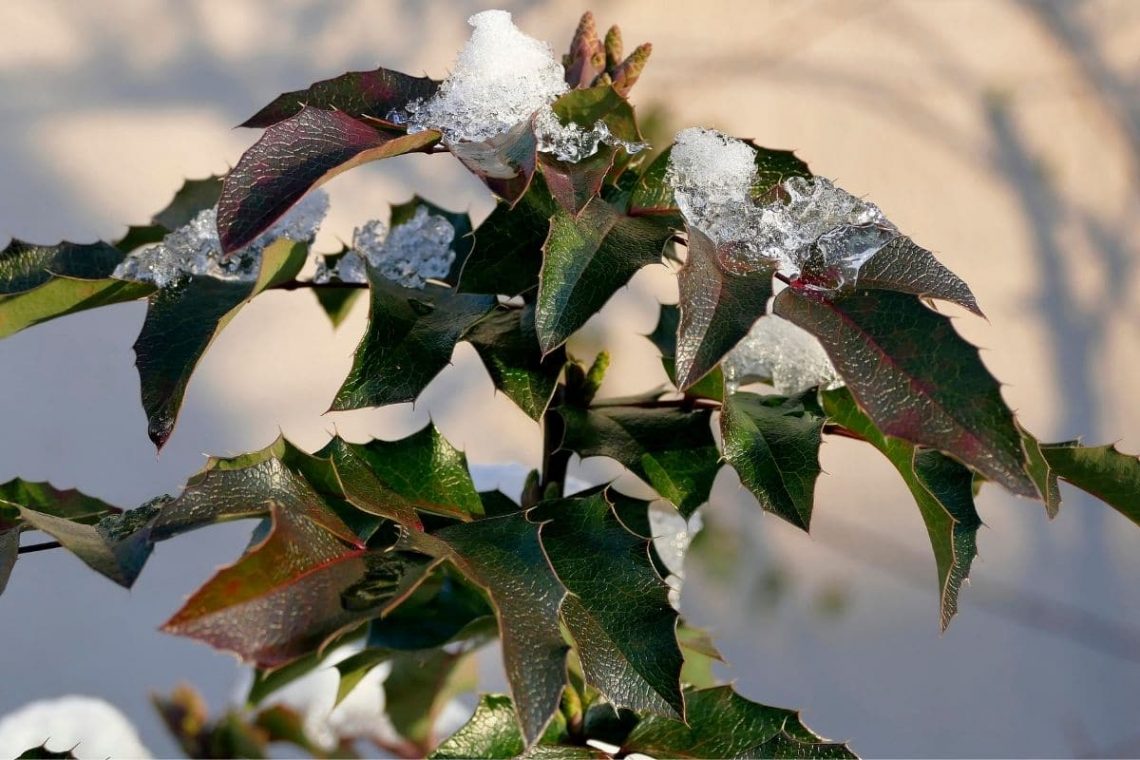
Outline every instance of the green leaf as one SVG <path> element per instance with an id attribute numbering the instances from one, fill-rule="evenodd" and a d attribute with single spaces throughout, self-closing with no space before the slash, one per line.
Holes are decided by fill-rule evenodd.
<path id="1" fill-rule="evenodd" d="M 681 671 L 681 681 L 686 687 L 707 688 L 718 684 L 713 669 L 713 662 L 723 662 L 722 657 L 706 631 L 681 623 L 677 627 L 677 637 L 684 659 L 684 664 Z"/>
<path id="2" fill-rule="evenodd" d="M 982 363 L 977 349 L 956 334 L 949 319 L 926 307 L 914 295 L 885 291 L 861 291 L 833 298 L 813 291 L 788 288 L 776 296 L 774 312 L 816 336 L 862 409 L 883 433 L 945 452 L 1017 494 L 1040 499 L 1037 487 L 1028 473 L 1026 455 L 1013 415 L 1001 397 L 999 384 Z"/>
<path id="3" fill-rule="evenodd" d="M 167 206 L 153 216 L 152 223 L 161 227 L 168 231 L 173 231 L 187 224 L 203 210 L 216 206 L 221 195 L 223 179 L 221 176 L 212 175 L 202 179 L 187 179 Z"/>
<path id="4" fill-rule="evenodd" d="M 938 261 L 931 252 L 916 245 L 909 237 L 899 236 L 894 230 L 884 230 L 890 240 L 859 267 L 857 278 L 851 285 L 860 289 L 875 289 L 909 293 L 924 298 L 945 300 L 960 305 L 979 316 L 983 315 L 968 285 Z M 873 224 L 852 228 L 856 235 L 861 230 L 875 231 L 882 229 Z"/>
<path id="5" fill-rule="evenodd" d="M 474 690 L 477 682 L 476 663 L 470 652 L 451 653 L 442 649 L 427 650 L 401 653 L 392 658 L 392 670 L 384 682 L 386 713 L 397 733 L 424 750 L 435 745 L 434 731 L 436 722 L 442 710 L 458 694 Z"/>
<path id="6" fill-rule="evenodd" d="M 58 752 L 47 749 L 46 743 L 37 747 L 29 748 L 17 756 L 16 760 L 75 760 L 76 757 L 71 749 Z"/>
<path id="7" fill-rule="evenodd" d="M 151 523 L 167 499 L 159 499 L 133 510 L 104 517 L 93 525 L 73 521 L 67 518 L 25 507 L 20 507 L 20 516 L 28 526 L 47 533 L 91 568 L 123 587 L 130 589 L 153 550 L 153 541 L 150 534 Z"/>
<path id="8" fill-rule="evenodd" d="M 560 345 L 606 303 L 617 289 L 625 285 L 640 268 L 658 261 L 671 236 L 669 228 L 651 219 L 628 217 L 600 198 L 594 198 L 576 217 L 561 209 L 557 210 L 551 221 L 550 233 L 544 247 L 544 256 L 537 301 L 537 331 L 543 353 L 549 353 Z"/>
<path id="9" fill-rule="evenodd" d="M 767 303 L 772 294 L 772 278 L 775 268 L 748 269 L 735 267 L 726 251 L 697 229 L 688 227 L 688 259 L 678 275 L 680 320 L 676 342 L 675 369 L 677 386 L 684 391 L 708 374 L 735 345 L 746 336 L 753 325 L 765 312 Z"/>
<path id="10" fill-rule="evenodd" d="M 20 531 L 17 527 L 9 529 L 0 529 L 0 595 L 4 591 L 15 565 L 18 555 L 20 543 Z"/>
<path id="11" fill-rule="evenodd" d="M 596 153 L 577 162 L 561 161 L 546 153 L 538 153 L 538 166 L 552 195 L 563 209 L 576 216 L 593 198 L 598 197 L 605 179 L 613 166 L 617 150 L 613 147 L 601 143 Z"/>
<path id="12" fill-rule="evenodd" d="M 685 694 L 688 707 L 688 725 L 677 720 L 654 716 L 645 717 L 633 730 L 621 749 L 625 753 L 636 752 L 662 758 L 851 758 L 856 757 L 844 744 L 831 743 L 815 735 L 802 722 L 797 712 L 751 702 L 735 693 L 729 685 L 709 689 L 689 690 Z"/>
<path id="13" fill-rule="evenodd" d="M 658 322 L 652 333 L 647 336 L 660 352 L 663 366 L 670 381 L 675 385 L 677 384 L 675 368 L 676 345 L 680 321 L 680 310 L 677 305 L 661 304 Z M 724 393 L 724 383 L 723 374 L 719 366 L 716 366 L 699 380 L 684 391 L 685 395 L 694 398 L 703 398 L 722 401 Z"/>
<path id="14" fill-rule="evenodd" d="M 1072 442 L 1041 445 L 1041 451 L 1055 474 L 1075 486 L 1097 497 L 1135 523 L 1140 524 L 1140 460 L 1135 456 L 1120 452 L 1111 444 L 1089 448 Z"/>
<path id="15" fill-rule="evenodd" d="M 803 398 L 759 395 L 739 392 L 728 396 L 722 409 L 721 422 L 724 456 L 737 472 L 743 485 L 755 496 L 763 509 L 777 515 L 805 531 L 809 529 L 816 481 L 821 471 L 818 456 L 824 420 L 805 405 Z"/>
<path id="16" fill-rule="evenodd" d="M 646 168 L 636 183 L 630 199 L 629 213 L 636 216 L 651 215 L 660 215 L 669 218 L 675 227 L 680 228 L 683 223 L 678 210 L 672 187 L 667 180 L 667 172 L 672 146 L 669 146 L 656 157 Z"/>
<path id="17" fill-rule="evenodd" d="M 338 689 L 335 704 L 339 705 L 365 677 L 370 672 L 376 667 L 391 659 L 393 651 L 368 647 L 336 663 L 334 667 L 338 672 Z"/>
<path id="18" fill-rule="evenodd" d="M 671 501 L 687 519 L 706 500 L 720 465 L 719 454 L 710 428 L 712 410 L 702 409 L 688 411 L 678 408 L 647 408 L 614 405 L 593 407 L 587 410 L 560 406 L 559 411 L 565 421 L 566 431 L 561 447 L 578 453 L 582 456 L 608 456 L 618 461 L 657 490 L 662 497 Z"/>
<path id="19" fill-rule="evenodd" d="M 382 131 L 343 112 L 306 107 L 294 115 L 269 127 L 258 141 L 244 153 L 225 179 L 218 205 L 218 230 L 223 251 L 229 253 L 241 248 L 258 237 L 307 192 L 339 173 L 366 162 L 419 151 L 427 151 L 439 140 L 439 133 L 430 130 L 411 135 Z"/>
<path id="20" fill-rule="evenodd" d="M 391 651 L 415 650 L 443 646 L 454 642 L 479 643 L 497 632 L 494 613 L 481 593 L 456 577 L 452 571 L 444 570 L 436 573 L 426 581 L 405 601 L 389 613 L 370 622 L 368 634 L 368 647 Z"/>
<path id="21" fill-rule="evenodd" d="M 356 117 L 366 117 L 388 121 L 391 112 L 401 110 L 412 100 L 432 98 L 441 83 L 426 77 L 414 77 L 392 70 L 378 68 L 370 71 L 347 72 L 337 77 L 319 81 L 302 90 L 288 92 L 279 96 L 239 126 L 246 127 L 268 127 L 299 113 L 306 106 L 327 110 L 341 111 Z"/>
<path id="22" fill-rule="evenodd" d="M 497 294 L 515 296 L 537 287 L 542 261 L 541 249 L 549 233 L 550 219 L 555 214 L 556 204 L 541 177 L 537 177 L 521 200 L 513 206 L 500 201 L 491 213 L 473 233 L 474 247 L 462 265 L 458 288 L 459 292 Z"/>
<path id="23" fill-rule="evenodd" d="M 823 409 L 831 420 L 861 437 L 883 453 L 899 472 L 916 501 L 926 527 L 935 557 L 940 593 L 940 622 L 942 631 L 946 629 L 957 610 L 959 591 L 968 574 L 976 552 L 976 534 L 981 522 L 974 505 L 972 483 L 973 475 L 965 466 L 936 451 L 917 447 L 901 439 L 884 435 L 858 407 L 850 393 L 844 389 L 820 393 Z"/>
<path id="24" fill-rule="evenodd" d="M 275 503 L 270 507 L 273 521 L 271 533 L 235 563 L 217 572 L 162 628 L 167 632 L 200 640 L 220 650 L 229 651 L 262 667 L 278 667 L 321 648 L 326 642 L 399 600 L 406 576 L 418 577 L 424 563 L 409 562 L 405 554 L 370 551 L 347 544 L 307 516 Z"/>
<path id="25" fill-rule="evenodd" d="M 615 706 L 678 717 L 685 715 L 680 683 L 683 658 L 675 634 L 677 614 L 667 599 L 668 588 L 650 562 L 649 540 L 630 533 L 618 519 L 602 492 L 587 497 L 554 500 L 541 503 L 534 512 L 544 520 L 539 533 L 542 546 L 559 580 L 570 592 L 562 602 L 561 615 L 574 641 L 587 683 L 600 691 Z"/>
<path id="26" fill-rule="evenodd" d="M 105 516 L 119 514 L 122 510 L 102 500 L 85 494 L 75 489 L 58 489 L 46 482 L 31 482 L 16 478 L 0 484 L 0 527 L 4 527 L 5 521 L 4 502 L 43 512 L 78 523 L 93 524 Z M 13 518 L 17 515 L 10 513 Z"/>
<path id="27" fill-rule="evenodd" d="M 538 741 L 558 709 L 566 678 L 566 656 L 568 649 L 559 627 L 559 609 L 566 591 L 552 572 L 539 541 L 537 528 L 520 513 L 445 527 L 433 535 L 415 534 L 408 537 L 411 547 L 450 561 L 469 579 L 484 589 L 490 597 L 498 618 L 506 673 L 514 699 L 518 720 L 528 747 Z"/>
<path id="28" fill-rule="evenodd" d="M 565 738 L 566 726 L 559 720 L 554 721 L 536 746 L 529 746 L 520 732 L 511 698 L 505 695 L 483 694 L 474 714 L 465 725 L 438 747 L 429 757 L 433 760 L 458 760 L 463 759 L 496 760 L 507 760 L 511 758 L 552 758 L 556 757 L 579 758 L 598 757 L 596 753 L 585 747 L 563 747 L 556 744 Z M 565 750 L 566 754 L 555 754 L 551 751 Z"/>
<path id="29" fill-rule="evenodd" d="M 412 510 L 420 509 L 465 520 L 483 514 L 482 502 L 471 478 L 464 453 L 451 445 L 432 423 L 417 432 L 396 441 L 373 440 L 364 444 L 350 444 L 338 438 L 331 445 L 332 458 L 348 499 L 360 509 L 396 520 L 412 530 L 422 530 L 422 524 Z"/>
<path id="30" fill-rule="evenodd" d="M 531 303 L 521 309 L 499 308 L 489 317 L 478 322 L 463 336 L 478 352 L 495 386 L 514 402 L 532 419 L 541 420 L 553 396 L 565 357 L 555 353 L 544 357 L 539 353 L 535 322 L 535 309 Z"/>
<path id="31" fill-rule="evenodd" d="M 120 250 L 105 243 L 83 244 L 63 243 L 53 246 L 39 246 L 14 239 L 0 254 L 0 338 L 7 337 L 33 325 L 61 316 L 97 307 L 139 299 L 153 292 L 153 285 L 109 279 L 111 274 L 125 256 Z"/>
<path id="32" fill-rule="evenodd" d="M 1047 515 L 1051 520 L 1059 513 L 1061 498 L 1057 474 L 1051 467 L 1043 452 L 1041 443 L 1031 434 L 1019 425 L 1023 443 L 1027 456 L 1028 471 L 1042 497 Z"/>
<path id="33" fill-rule="evenodd" d="M 359 546 L 363 543 L 339 516 L 330 503 L 296 467 L 290 467 L 285 460 L 296 458 L 300 453 L 282 437 L 265 449 L 230 459 L 212 459 L 206 469 L 191 479 L 179 497 L 166 506 L 155 521 L 152 531 L 155 540 L 164 540 L 217 522 L 268 516 L 273 505 L 305 518 L 346 542 Z"/>
<path id="34" fill-rule="evenodd" d="M 492 310 L 498 301 L 492 296 L 458 294 L 449 289 L 430 285 L 423 290 L 404 288 L 388 281 L 373 268 L 369 267 L 371 297 L 368 328 L 355 353 L 353 365 L 331 408 L 336 411 L 414 401 L 431 380 L 449 363 L 455 345 L 468 329 Z"/>
<path id="35" fill-rule="evenodd" d="M 494 194 L 513 206 L 526 192 L 535 173 L 537 158 L 537 139 L 530 121 L 526 119 L 508 131 L 483 141 L 462 141 L 449 144 L 448 149 L 464 166 L 481 179 Z"/>
<path id="36" fill-rule="evenodd" d="M 266 248 L 262 257 L 260 273 L 256 282 L 225 281 L 203 276 L 193 276 L 180 283 L 160 289 L 149 298 L 146 319 L 134 345 L 143 405 L 148 421 L 148 436 L 160 450 L 173 431 L 184 396 L 193 371 L 213 340 L 236 315 L 239 309 L 265 289 L 294 277 L 305 263 L 309 245 L 282 239 Z"/>

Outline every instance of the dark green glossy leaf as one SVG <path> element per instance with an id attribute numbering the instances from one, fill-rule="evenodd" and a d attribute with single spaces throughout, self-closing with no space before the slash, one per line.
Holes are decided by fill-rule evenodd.
<path id="1" fill-rule="evenodd" d="M 58 489 L 46 482 L 31 482 L 20 479 L 12 479 L 0 485 L 0 527 L 4 527 L 6 514 L 3 502 L 28 508 L 43 512 L 78 523 L 93 524 L 105 516 L 122 513 L 120 509 L 102 500 L 85 494 L 75 489 Z M 15 517 L 13 508 L 8 517 Z"/>
<path id="2" fill-rule="evenodd" d="M 587 410 L 565 407 L 559 409 L 567 427 L 561 446 L 583 456 L 607 456 L 617 460 L 656 489 L 662 497 L 671 501 L 687 519 L 706 500 L 720 465 L 719 456 L 710 426 L 711 411 L 706 409 L 688 411 L 677 408 L 644 408 L 632 406 L 599 406 Z"/>
<path id="3" fill-rule="evenodd" d="M 1059 512 L 1061 501 L 1061 495 L 1056 472 L 1052 469 L 1042 450 L 1042 444 L 1032 435 L 1019 425 L 1023 443 L 1027 456 L 1028 471 L 1042 497 L 1047 515 L 1052 520 Z"/>
<path id="4" fill-rule="evenodd" d="M 305 89 L 282 94 L 243 123 L 241 127 L 267 127 L 293 116 L 307 106 L 328 110 L 342 111 L 352 116 L 388 120 L 390 113 L 402 109 L 413 100 L 431 98 L 441 83 L 425 77 L 413 77 L 394 70 L 378 68 L 370 71 L 348 72 L 337 77 L 316 82 Z"/>
<path id="5" fill-rule="evenodd" d="M 462 141 L 449 144 L 449 150 L 461 163 L 482 180 L 493 193 L 513 206 L 526 192 L 535 173 L 537 158 L 537 141 L 531 121 L 525 120 L 508 131 L 483 141 Z"/>
<path id="6" fill-rule="evenodd" d="M 1017 494 L 1039 499 L 1038 489 L 1027 470 L 1026 454 L 1013 415 L 1001 398 L 1000 385 L 982 363 L 977 349 L 956 334 L 949 319 L 926 307 L 916 296 L 888 291 L 860 291 L 834 298 L 811 291 L 789 288 L 777 295 L 774 312 L 816 336 L 862 409 L 883 433 L 945 452 Z"/>
<path id="7" fill-rule="evenodd" d="M 438 570 L 397 607 L 369 624 L 368 643 L 369 648 L 382 648 L 388 651 L 402 651 L 438 647 L 455 642 L 463 641 L 469 645 L 480 643 L 497 633 L 494 613 L 482 593 L 461 580 L 449 569 Z"/>
<path id="8" fill-rule="evenodd" d="M 133 347 L 140 378 L 142 401 L 148 420 L 148 435 L 160 450 L 173 431 L 184 396 L 193 371 L 215 337 L 228 325 L 241 307 L 265 289 L 294 277 L 304 264 L 308 251 L 308 245 L 283 239 L 269 246 L 263 253 L 260 273 L 256 282 L 223 281 L 210 277 L 193 276 L 179 283 L 160 289 L 149 298 L 147 314 L 141 331 Z"/>
<path id="9" fill-rule="evenodd" d="M 162 210 L 154 215 L 152 222 L 168 230 L 173 231 L 187 224 L 203 210 L 216 206 L 221 194 L 223 177 L 212 175 L 201 179 L 187 179 L 169 204 Z"/>
<path id="10" fill-rule="evenodd" d="M 218 522 L 268 516 L 273 505 L 305 518 L 347 542 L 358 545 L 362 543 L 307 477 L 286 462 L 303 455 L 284 439 L 280 438 L 264 450 L 229 459 L 212 459 L 205 470 L 192 478 L 178 498 L 166 506 L 155 521 L 152 531 L 155 540 L 162 540 Z"/>
<path id="11" fill-rule="evenodd" d="M 474 248 L 464 262 L 461 270 L 458 288 L 459 292 L 497 294 L 515 296 L 537 287 L 542 261 L 541 249 L 549 233 L 550 219 L 555 212 L 556 204 L 542 179 L 538 176 L 525 194 L 513 208 L 505 202 L 499 202 L 493 211 L 474 232 Z"/>
<path id="12" fill-rule="evenodd" d="M 72 750 L 54 751 L 48 749 L 45 741 L 45 744 L 25 750 L 15 760 L 75 760 L 76 756 L 74 755 Z"/>
<path id="13" fill-rule="evenodd" d="M 672 145 L 660 153 L 644 171 L 636 183 L 630 199 L 629 214 L 634 215 L 661 215 L 671 218 L 678 229 L 682 224 L 672 188 L 667 179 L 667 173 Z"/>
<path id="14" fill-rule="evenodd" d="M 532 419 L 540 420 L 551 400 L 565 359 L 559 352 L 544 357 L 540 354 L 535 326 L 535 308 L 529 304 L 521 309 L 498 309 L 489 317 L 478 322 L 463 336 L 478 352 L 495 386 L 514 402 Z"/>
<path id="15" fill-rule="evenodd" d="M 791 177 L 811 178 L 812 174 L 807 164 L 794 155 L 793 151 L 766 148 L 757 145 L 750 140 L 744 140 L 755 151 L 756 179 L 752 187 L 752 197 L 762 201 L 772 200 L 778 186 Z"/>
<path id="16" fill-rule="evenodd" d="M 562 602 L 561 616 L 575 642 L 587 683 L 599 690 L 615 706 L 679 717 L 686 711 L 681 695 L 680 676 L 683 659 L 675 634 L 677 614 L 667 599 L 668 588 L 649 560 L 649 540 L 630 533 L 617 518 L 602 492 L 586 497 L 543 502 L 535 511 L 544 521 L 540 530 L 541 543 L 559 580 L 570 592 Z"/>
<path id="17" fill-rule="evenodd" d="M 818 456 L 824 419 L 806 407 L 802 399 L 739 392 L 726 397 L 721 416 L 721 422 L 724 456 L 737 472 L 743 485 L 755 496 L 763 509 L 779 516 L 805 531 L 809 529 L 816 481 L 821 471 Z"/>
<path id="18" fill-rule="evenodd" d="M 9 336 L 26 328 L 57 317 L 102 306 L 139 299 L 154 291 L 152 285 L 110 279 L 111 274 L 125 256 L 120 250 L 104 243 L 84 244 L 63 243 L 53 246 L 39 246 L 14 239 L 0 254 L 0 338 Z"/>
<path id="19" fill-rule="evenodd" d="M 538 165 L 545 179 L 550 192 L 564 210 L 576 216 L 591 200 L 599 195 L 603 184 L 614 163 L 616 148 L 600 144 L 596 153 L 577 162 L 561 161 L 546 153 L 539 153 L 538 158 Z"/>
<path id="20" fill-rule="evenodd" d="M 765 313 L 767 302 L 771 296 L 774 267 L 759 270 L 734 267 L 730 255 L 698 229 L 688 228 L 688 259 L 678 275 L 680 318 L 676 343 L 675 368 L 677 386 L 685 391 L 705 377 L 738 342 L 745 337 L 755 322 Z"/>
<path id="21" fill-rule="evenodd" d="M 550 234 L 544 247 L 544 257 L 537 302 L 537 331 L 543 352 L 548 353 L 558 347 L 606 303 L 617 289 L 625 285 L 638 270 L 659 260 L 672 234 L 667 227 L 651 219 L 628 217 L 600 198 L 594 198 L 577 217 L 559 209 L 551 220 Z"/>
<path id="22" fill-rule="evenodd" d="M 1050 467 L 1057 476 L 1102 500 L 1135 523 L 1140 524 L 1140 461 L 1136 456 L 1120 452 L 1111 444 L 1094 447 L 1085 447 L 1073 442 L 1041 445 L 1041 450 Z"/>
<path id="23" fill-rule="evenodd" d="M 225 179 L 218 205 L 218 229 L 223 251 L 228 253 L 241 248 L 257 238 L 308 191 L 341 172 L 363 163 L 418 151 L 427 151 L 439 140 L 439 134 L 431 130 L 411 135 L 379 130 L 343 112 L 306 107 L 298 113 L 269 127 L 262 136 L 241 158 Z"/>
<path id="24" fill-rule="evenodd" d="M 660 351 L 662 363 L 670 382 L 677 386 L 675 364 L 677 337 L 680 321 L 680 310 L 677 305 L 661 304 L 658 323 L 651 334 L 647 336 Z M 723 374 L 719 366 L 716 366 L 699 380 L 684 391 L 686 396 L 723 401 L 724 383 Z"/>
<path id="25" fill-rule="evenodd" d="M 424 563 L 409 561 L 405 554 L 376 552 L 347 544 L 321 525 L 287 507 L 272 504 L 273 527 L 269 535 L 235 563 L 223 569 L 194 594 L 162 628 L 167 632 L 197 639 L 263 667 L 276 667 L 308 654 L 341 633 L 399 601 L 406 576 L 418 577 Z"/>
<path id="26" fill-rule="evenodd" d="M 520 732 L 511 698 L 505 695 L 485 694 L 481 698 L 474 714 L 465 725 L 438 747 L 430 756 L 433 760 L 508 760 L 512 758 L 539 758 L 550 757 L 542 751 L 558 748 L 555 743 L 565 738 L 566 726 L 559 720 L 554 721 L 541 739 L 541 743 L 528 749 L 528 744 Z M 596 756 L 586 747 L 573 747 L 579 753 L 568 756 L 587 758 Z"/>
<path id="27" fill-rule="evenodd" d="M 429 285 L 423 291 L 404 288 L 388 281 L 374 269 L 369 267 L 371 297 L 368 329 L 355 352 L 353 367 L 333 402 L 332 409 L 337 411 L 413 401 L 440 371 L 449 364 L 454 347 L 468 329 L 492 310 L 497 302 L 493 296 L 458 294 L 449 289 Z"/>
<path id="28" fill-rule="evenodd" d="M 558 709 L 566 678 L 566 656 L 568 649 L 559 627 L 559 609 L 566 591 L 551 570 L 539 541 L 537 528 L 520 513 L 446 527 L 434 535 L 414 534 L 408 538 L 412 547 L 450 560 L 466 577 L 484 589 L 490 597 L 498 617 L 507 677 L 515 702 L 518 719 L 528 746 L 538 741 Z"/>
<path id="29" fill-rule="evenodd" d="M 314 287 L 312 291 L 322 309 L 329 318 L 334 328 L 339 327 L 347 317 L 363 292 L 363 288 L 330 288 Z"/>
<path id="30" fill-rule="evenodd" d="M 940 596 L 940 621 L 942 630 L 946 629 L 957 610 L 959 592 L 976 554 L 976 534 L 981 522 L 974 505 L 971 472 L 963 465 L 936 451 L 919 448 L 903 440 L 884 435 L 858 407 L 847 389 L 822 392 L 820 398 L 825 412 L 831 420 L 860 436 L 882 452 L 899 472 L 914 497 L 924 521 L 935 556 Z"/>
<path id="31" fill-rule="evenodd" d="M 662 758 L 852 758 L 856 756 L 844 745 L 832 743 L 815 735 L 802 722 L 797 712 L 751 702 L 735 693 L 729 685 L 714 688 L 685 691 L 688 708 L 688 725 L 677 720 L 654 716 L 645 717 L 633 730 L 622 747 L 624 753 L 636 752 Z"/>
<path id="32" fill-rule="evenodd" d="M 364 444 L 352 444 L 335 439 L 331 453 L 348 499 L 361 509 L 393 519 L 414 530 L 422 530 L 422 525 L 411 510 L 418 509 L 464 519 L 483 514 L 482 503 L 469 473 L 465 454 L 451 445 L 432 423 L 419 431 L 396 441 L 373 440 Z"/>
<path id="33" fill-rule="evenodd" d="M 474 690 L 477 682 L 476 662 L 469 652 L 451 653 L 442 649 L 425 650 L 399 653 L 391 659 L 392 669 L 384 683 L 386 713 L 397 733 L 421 748 L 429 748 L 435 745 L 435 724 L 441 712 L 452 699 L 462 693 Z"/>

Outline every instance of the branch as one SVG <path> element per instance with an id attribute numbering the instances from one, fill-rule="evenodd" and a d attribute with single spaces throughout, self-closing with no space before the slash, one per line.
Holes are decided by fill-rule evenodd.
<path id="1" fill-rule="evenodd" d="M 62 545 L 57 541 L 48 541 L 39 543 L 23 546 L 18 549 L 18 554 L 26 554 L 53 549 L 57 548 L 61 548 Z"/>
<path id="2" fill-rule="evenodd" d="M 268 289 L 276 289 L 290 291 L 294 290 L 309 289 L 317 290 L 320 289 L 330 290 L 349 289 L 368 289 L 367 283 L 349 283 L 336 281 L 336 282 L 317 283 L 311 280 L 290 280 L 273 286 Z"/>

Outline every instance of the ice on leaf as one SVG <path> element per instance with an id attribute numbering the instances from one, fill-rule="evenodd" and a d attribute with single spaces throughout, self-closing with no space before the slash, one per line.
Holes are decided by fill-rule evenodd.
<path id="1" fill-rule="evenodd" d="M 313 280 L 319 284 L 327 282 L 335 277 L 345 283 L 364 283 L 368 281 L 365 261 L 387 279 L 409 288 L 423 288 L 427 279 L 442 279 L 448 274 L 455 258 L 455 252 L 452 246 L 457 231 L 445 217 L 431 214 L 425 206 L 420 206 L 409 220 L 389 230 L 382 221 L 373 220 L 356 229 L 353 236 L 353 249 L 340 258 L 334 270 L 320 263 Z"/>
<path id="2" fill-rule="evenodd" d="M 394 121 L 407 123 L 409 133 L 435 128 L 442 133 L 445 143 L 484 141 L 507 132 L 520 123 L 533 118 L 539 151 L 552 154 L 561 161 L 577 162 L 596 153 L 601 143 L 624 147 L 630 154 L 642 149 L 646 145 L 618 140 L 601 120 L 588 127 L 576 124 L 562 125 L 550 105 L 569 89 L 562 64 L 556 59 L 549 45 L 526 35 L 514 25 L 510 12 L 490 10 L 473 15 L 468 21 L 475 31 L 458 55 L 451 72 L 432 98 L 410 102 L 406 107 L 407 114 L 392 114 Z"/>
<path id="3" fill-rule="evenodd" d="M 715 242 L 726 247 L 744 267 L 776 264 L 780 273 L 793 278 L 799 275 L 816 245 L 828 268 L 834 268 L 843 280 L 854 279 L 860 266 L 875 252 L 899 233 L 876 206 L 844 191 L 824 177 L 792 177 L 782 182 L 783 198 L 760 204 L 753 196 L 753 187 L 758 180 L 755 151 L 749 144 L 711 129 L 691 128 L 677 133 L 667 171 L 678 207 L 690 226 L 700 229 Z"/>
<path id="4" fill-rule="evenodd" d="M 809 333 L 789 321 L 774 315 L 768 315 L 759 319 L 744 338 L 727 354 L 722 365 L 726 383 L 733 392 L 739 385 L 755 380 L 769 380 L 778 393 L 786 395 L 797 394 L 817 386 L 829 389 L 840 387 L 843 382 L 819 341 Z"/>
<path id="5" fill-rule="evenodd" d="M 262 252 L 275 241 L 285 239 L 301 242 L 312 239 L 328 211 L 329 201 L 326 193 L 318 189 L 308 194 L 255 241 L 224 259 L 218 234 L 216 208 L 203 209 L 187 224 L 168 234 L 158 243 L 138 249 L 127 256 L 113 272 L 112 277 L 123 280 L 149 282 L 161 288 L 175 284 L 188 276 L 206 276 L 228 281 L 254 281 L 258 276 Z"/>

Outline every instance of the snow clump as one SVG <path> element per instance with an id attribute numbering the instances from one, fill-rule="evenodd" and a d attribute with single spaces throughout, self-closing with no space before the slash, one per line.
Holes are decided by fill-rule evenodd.
<path id="1" fill-rule="evenodd" d="M 314 276 L 314 282 L 321 284 L 328 282 L 334 277 L 345 283 L 364 283 L 368 282 L 366 262 L 379 271 L 382 276 L 405 287 L 422 289 L 427 279 L 441 279 L 447 276 L 455 259 L 455 250 L 451 247 L 457 231 L 445 217 L 430 213 L 426 207 L 421 205 L 410 219 L 388 231 L 386 225 L 378 220 L 373 220 L 356 229 L 353 236 L 353 249 L 342 256 L 332 270 L 321 261 Z"/>
<path id="2" fill-rule="evenodd" d="M 818 386 L 828 389 L 840 388 L 844 383 L 819 341 L 809 333 L 791 322 L 775 315 L 766 315 L 759 319 L 744 338 L 726 355 L 722 366 L 726 383 L 732 393 L 742 384 L 756 380 L 768 380 L 779 394 L 794 395 Z"/>

